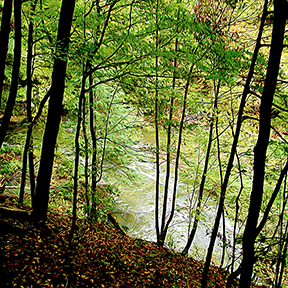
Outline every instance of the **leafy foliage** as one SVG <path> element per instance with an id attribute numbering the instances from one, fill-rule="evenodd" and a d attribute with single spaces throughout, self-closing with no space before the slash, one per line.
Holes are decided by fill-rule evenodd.
<path id="1" fill-rule="evenodd" d="M 107 191 L 100 185 L 112 182 L 132 185 L 141 181 L 127 166 L 138 157 L 140 135 L 145 122 L 153 133 L 151 126 L 155 119 L 156 89 L 159 109 L 157 117 L 161 135 L 159 150 L 150 142 L 148 152 L 159 152 L 163 164 L 166 160 L 166 151 L 170 152 L 171 167 L 175 166 L 177 154 L 177 142 L 187 80 L 187 104 L 183 127 L 180 156 L 179 174 L 182 182 L 186 183 L 187 202 L 184 208 L 190 227 L 195 215 L 204 222 L 203 214 L 197 215 L 195 199 L 199 192 L 210 125 L 214 122 L 213 138 L 204 192 L 204 199 L 218 198 L 221 191 L 221 182 L 228 162 L 231 144 L 234 138 L 239 104 L 253 54 L 252 52 L 257 33 L 263 1 L 185 1 L 140 1 L 136 0 L 90 1 L 77 1 L 72 26 L 62 120 L 55 151 L 55 159 L 51 185 L 50 204 L 53 208 L 60 207 L 65 215 L 71 212 L 75 148 L 75 136 L 82 79 L 86 81 L 82 87 L 85 91 L 80 139 L 79 195 L 77 213 L 83 219 L 89 209 L 89 198 L 94 195 L 97 203 L 97 220 L 104 220 L 107 213 L 113 209 L 113 201 L 117 188 Z M 27 103 L 26 54 L 30 19 L 34 22 L 32 72 L 32 117 L 36 115 L 42 100 L 50 88 L 53 62 L 56 56 L 55 48 L 61 1 L 38 1 L 33 13 L 30 6 L 33 1 L 22 1 L 22 55 L 17 98 L 10 125 L 0 157 L 0 179 L 19 180 L 22 152 L 28 125 L 25 118 Z M 253 173 L 254 150 L 259 132 L 260 109 L 266 74 L 273 21 L 273 13 L 269 13 L 267 17 L 249 93 L 245 105 L 239 141 L 225 201 L 225 212 L 230 220 L 235 219 L 234 240 L 242 244 L 244 226 L 247 218 Z M 287 157 L 287 53 L 284 49 L 272 110 L 271 133 L 265 166 L 265 191 L 259 217 L 263 216 Z M 286 257 L 284 253 L 287 215 L 285 182 L 271 209 L 271 213 L 261 234 L 256 240 L 256 257 L 255 272 L 272 281 L 275 263 Z M 149 283 L 155 285 L 151 275 L 160 267 L 166 271 L 159 280 L 164 286 L 168 267 L 164 269 L 158 258 L 150 266 L 138 254 L 141 265 L 134 271 L 125 259 L 131 256 L 119 254 L 115 259 L 96 261 L 103 270 L 124 282 L 120 273 L 123 269 L 143 281 L 145 273 L 151 272 Z M 0 112 L 1 118 L 5 109 L 11 83 L 14 43 L 15 39 L 14 20 L 12 16 L 11 28 Z M 89 108 L 93 108 L 94 127 L 96 134 L 96 173 L 98 177 L 103 167 L 103 179 L 95 192 L 91 191 L 91 159 L 94 152 L 89 127 Z M 33 145 L 34 161 L 39 161 L 48 107 L 46 102 L 41 115 L 33 129 Z M 187 280 L 177 269 L 169 277 L 180 287 Z M 167 132 L 171 126 L 172 144 L 167 148 Z M 97 276 L 105 284 L 107 279 L 95 267 Z M 93 96 L 94 105 L 88 104 L 89 91 Z M 87 248 L 95 239 L 89 234 Z M 108 228 L 101 225 L 97 228 L 106 233 Z M 173 98 L 172 119 L 168 119 Z M 175 242 L 173 236 L 168 236 L 172 247 Z M 83 250 L 78 256 L 87 260 Z M 268 11 L 274 10 L 272 0 Z M 286 32 L 283 44 L 288 44 Z M 93 81 L 88 85 L 87 80 L 90 76 Z M 94 237 L 106 239 L 103 234 Z M 226 235 L 221 235 L 224 244 Z M 156 56 L 158 60 L 157 68 L 155 62 Z M 219 92 L 215 97 L 218 84 Z M 0 12 L 4 11 L 1 3 Z"/>

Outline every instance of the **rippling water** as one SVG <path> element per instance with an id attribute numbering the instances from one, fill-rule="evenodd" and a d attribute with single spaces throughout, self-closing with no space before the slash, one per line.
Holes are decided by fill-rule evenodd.
<path id="1" fill-rule="evenodd" d="M 131 187 L 126 185 L 119 186 L 120 194 L 116 200 L 116 208 L 112 214 L 120 224 L 128 229 L 127 233 L 132 236 L 156 242 L 155 221 L 154 217 L 155 205 L 155 166 L 153 162 L 133 162 L 130 167 L 136 173 L 142 176 L 143 184 Z M 182 251 L 186 243 L 188 230 L 189 220 L 188 212 L 189 206 L 188 197 L 180 178 L 177 197 L 175 213 L 168 232 L 165 245 L 177 251 Z M 210 240 L 210 234 L 213 226 L 216 213 L 217 204 L 216 200 L 208 199 L 204 206 L 201 218 L 199 222 L 197 232 L 194 240 L 193 245 L 190 249 L 190 254 L 201 260 L 205 259 L 206 253 Z M 215 264 L 219 264 L 221 260 L 222 250 L 222 241 L 217 240 L 214 250 L 213 260 Z M 231 240 L 233 226 L 226 218 L 226 237 Z M 165 177 L 165 172 L 161 173 L 160 190 L 163 185 Z M 171 190 L 169 199 L 171 204 Z"/>

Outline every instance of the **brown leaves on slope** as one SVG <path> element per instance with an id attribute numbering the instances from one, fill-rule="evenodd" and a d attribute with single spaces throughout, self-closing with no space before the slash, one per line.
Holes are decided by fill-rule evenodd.
<path id="1" fill-rule="evenodd" d="M 155 243 L 124 236 L 114 229 L 106 225 L 86 222 L 77 230 L 71 247 L 67 241 L 67 237 L 69 233 L 71 220 L 69 217 L 50 212 L 48 216 L 47 227 L 35 227 L 32 222 L 9 219 L 0 219 L 1 261 L 3 265 L 1 279 L 6 279 L 8 287 L 117 287 L 199 287 L 200 283 L 203 264 L 192 259 L 173 252 L 165 248 L 158 247 Z M 225 287 L 227 274 L 222 270 L 216 267 L 211 267 L 208 287 Z"/>

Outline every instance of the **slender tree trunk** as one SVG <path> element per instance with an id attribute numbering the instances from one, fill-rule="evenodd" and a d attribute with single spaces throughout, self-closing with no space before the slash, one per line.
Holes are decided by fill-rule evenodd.
<path id="1" fill-rule="evenodd" d="M 287 236 L 288 230 L 288 222 L 286 222 L 286 226 L 285 228 L 284 235 L 281 236 L 285 239 L 283 239 L 282 243 L 279 244 L 280 248 L 280 254 L 277 260 L 276 266 L 275 281 L 275 288 L 281 288 L 282 281 L 284 272 L 285 271 L 286 261 L 287 252 L 288 244 L 288 240 Z"/>
<path id="2" fill-rule="evenodd" d="M 22 203 L 21 197 L 23 199 L 24 194 L 25 182 L 25 178 L 23 179 L 24 176 L 26 176 L 26 167 L 24 171 L 24 166 L 27 167 L 27 151 L 28 151 L 30 182 L 31 196 L 32 204 L 32 208 L 36 207 L 35 206 L 35 184 L 34 171 L 34 167 L 33 150 L 29 152 L 29 144 L 31 147 L 31 141 L 27 140 L 31 138 L 34 125 L 38 122 L 37 121 L 41 115 L 42 112 L 45 104 L 50 96 L 51 90 L 52 89 L 50 89 L 41 101 L 36 115 L 33 120 L 29 123 L 27 133 L 24 151 L 22 169 L 22 176 L 20 190 L 20 197 L 19 201 Z"/>
<path id="3" fill-rule="evenodd" d="M 287 174 L 286 172 L 284 183 L 282 198 L 283 201 L 280 214 L 279 216 L 278 229 L 278 236 L 280 240 L 279 239 L 278 248 L 278 256 L 276 262 L 275 274 L 274 281 L 275 288 L 279 288 L 281 287 L 282 279 L 283 267 L 285 267 L 286 256 L 287 250 L 287 223 L 283 234 L 283 222 L 284 214 L 286 209 L 287 201 L 287 195 L 286 191 L 287 187 Z"/>
<path id="4" fill-rule="evenodd" d="M 156 157 L 156 164 L 155 162 L 156 167 L 155 184 L 156 188 L 155 195 L 155 226 L 157 238 L 157 241 L 158 245 L 163 246 L 164 243 L 162 243 L 160 237 L 159 216 L 159 204 L 160 184 L 159 186 L 160 178 L 160 161 L 159 156 L 160 150 L 159 152 L 160 146 L 159 141 L 158 120 L 159 109 L 158 104 L 158 54 L 157 56 L 158 51 L 159 31 L 158 22 L 159 4 L 159 0 L 157 0 L 156 3 L 156 41 L 155 50 L 156 54 L 155 59 L 156 80 L 155 87 L 155 127 Z"/>
<path id="5" fill-rule="evenodd" d="M 274 19 L 271 46 L 265 83 L 261 100 L 260 112 L 259 131 L 258 139 L 254 151 L 254 168 L 253 183 L 250 198 L 250 203 L 248 215 L 243 237 L 243 258 L 241 268 L 240 288 L 245 288 L 250 286 L 254 262 L 254 245 L 257 235 L 257 224 L 262 202 L 264 183 L 265 167 L 266 153 L 269 141 L 270 133 L 271 113 L 271 109 L 276 86 L 283 46 L 283 42 L 285 31 L 285 26 L 287 17 L 288 3 L 286 0 L 274 0 Z"/>
<path id="6" fill-rule="evenodd" d="M 70 233 L 69 236 L 69 243 L 71 244 L 73 236 L 75 230 L 77 213 L 77 203 L 78 181 L 79 159 L 80 149 L 79 140 L 81 127 L 82 117 L 82 110 L 83 104 L 85 97 L 85 91 L 86 75 L 85 71 L 83 71 L 83 75 L 81 89 L 79 98 L 78 111 L 78 117 L 76 130 L 75 141 L 75 151 L 74 170 L 74 174 L 73 201 L 72 222 Z"/>
<path id="7" fill-rule="evenodd" d="M 222 163 L 221 158 L 220 141 L 218 127 L 219 120 L 218 113 L 218 102 L 217 100 L 215 103 L 215 110 L 217 114 L 215 122 L 216 137 L 217 145 L 217 157 L 218 161 L 219 173 L 220 183 L 222 187 L 223 184 L 223 178 Z M 221 263 L 220 267 L 222 267 L 224 265 L 226 246 L 226 232 L 225 226 L 225 210 L 223 209 L 222 217 L 223 227 L 223 239 L 222 244 L 223 242 L 222 255 Z M 220 87 L 221 80 L 219 80 L 217 86 L 216 85 L 215 81 L 213 81 L 214 83 L 214 92 L 218 101 Z"/>
<path id="8" fill-rule="evenodd" d="M 181 147 L 182 139 L 183 127 L 186 111 L 187 100 L 189 87 L 191 82 L 192 73 L 194 66 L 194 64 L 192 64 L 189 71 L 188 78 L 186 83 L 184 95 L 183 100 L 183 105 L 181 118 L 179 126 L 178 144 L 177 149 L 175 164 L 175 172 L 173 190 L 171 209 L 170 215 L 162 232 L 162 230 L 161 229 L 160 242 L 163 246 L 166 237 L 169 226 L 174 216 L 176 200 L 177 187 L 178 183 L 178 178 L 179 166 Z M 164 212 L 164 205 L 167 205 L 164 201 L 163 206 L 163 214 Z"/>
<path id="9" fill-rule="evenodd" d="M 256 229 L 256 237 L 257 237 L 265 225 L 274 202 L 279 192 L 284 178 L 288 170 L 288 159 L 287 159 L 286 163 L 280 174 L 273 192 L 270 198 L 265 210 L 262 218 L 259 224 Z"/>
<path id="10" fill-rule="evenodd" d="M 63 0 L 62 3 L 59 22 L 56 49 L 56 58 L 54 62 L 52 77 L 51 95 L 49 100 L 48 113 L 42 146 L 41 158 L 37 180 L 35 200 L 35 207 L 32 213 L 35 221 L 38 222 L 42 220 L 46 221 L 49 197 L 50 182 L 52 175 L 54 157 L 54 153 L 61 119 L 63 97 L 65 88 L 65 80 L 67 65 L 68 50 L 69 50 L 70 31 L 72 23 L 72 19 L 75 5 L 75 0 Z"/>
<path id="11" fill-rule="evenodd" d="M 21 37 L 22 39 L 21 30 L 21 0 L 15 0 L 14 5 L 15 32 L 15 36 L 14 59 L 13 64 L 12 79 L 10 89 L 9 97 L 6 106 L 5 111 L 0 128 L 0 148 L 1 148 L 7 131 L 14 107 L 17 94 L 18 86 L 18 82 L 21 60 Z"/>
<path id="12" fill-rule="evenodd" d="M 34 201 L 35 185 L 33 156 L 32 133 L 33 129 L 27 129 L 26 141 L 24 147 L 22 166 L 22 175 L 20 189 L 19 200 L 22 204 L 25 190 L 26 175 L 27 169 L 27 155 L 29 159 L 29 164 L 30 186 L 32 206 L 33 207 Z M 26 77 L 27 81 L 26 106 L 28 126 L 32 125 L 32 115 L 31 111 L 32 93 L 32 61 L 33 37 L 34 25 L 32 17 L 30 17 L 30 21 L 28 27 L 28 39 L 27 60 Z M 31 16 L 33 16 L 36 6 L 38 0 L 35 0 L 31 5 Z"/>
<path id="13" fill-rule="evenodd" d="M 94 70 L 93 70 L 90 62 L 88 60 L 87 67 L 88 67 L 87 72 L 89 75 L 89 83 L 90 87 L 89 94 L 89 102 L 90 126 L 90 130 L 92 141 L 92 158 L 91 181 L 91 186 L 92 200 L 91 215 L 95 214 L 96 210 L 97 201 L 96 197 L 97 175 L 97 142 L 96 135 L 94 127 L 94 119 L 93 121 L 94 110 L 93 106 L 94 101 L 93 97 L 94 97 L 92 88 L 93 84 L 93 77 L 92 75 Z M 93 49 L 89 56 L 91 59 L 97 53 L 101 46 L 103 42 L 106 31 L 110 20 L 111 14 L 113 8 L 116 4 L 118 0 L 114 0 L 110 5 L 107 14 L 102 31 L 100 33 L 100 26 L 97 27 L 98 32 L 100 35 L 98 42 L 96 41 Z M 98 14 L 100 14 L 100 8 L 98 11 L 97 17 L 102 17 Z M 97 1 L 97 8 L 99 4 Z"/>
<path id="14" fill-rule="evenodd" d="M 184 249 L 181 254 L 188 254 L 188 252 L 193 242 L 198 226 L 200 215 L 202 201 L 204 189 L 208 167 L 213 138 L 213 132 L 214 120 L 212 117 L 210 125 L 208 143 L 206 152 L 206 156 L 200 185 L 199 190 L 197 206 L 196 208 L 194 220 L 193 227 L 189 236 L 188 240 Z M 217 109 L 217 104 L 220 85 L 220 80 L 217 87 L 215 90 L 214 109 Z"/>
<path id="15" fill-rule="evenodd" d="M 223 267 L 225 258 L 226 242 L 226 232 L 225 215 L 225 209 L 223 209 L 222 215 L 223 231 L 223 236 L 222 234 L 223 239 L 222 244 L 223 245 L 222 250 L 222 254 L 220 267 Z"/>
<path id="16" fill-rule="evenodd" d="M 194 219 L 193 227 L 189 236 L 188 240 L 184 249 L 182 253 L 184 254 L 188 254 L 188 252 L 193 242 L 197 229 L 199 221 L 201 209 L 203 195 L 206 178 L 208 167 L 210 154 L 212 143 L 213 130 L 214 122 L 212 118 L 210 125 L 210 129 L 208 143 L 207 148 L 206 155 L 202 177 L 200 185 L 199 190 L 197 205 L 195 212 L 196 213 Z"/>
<path id="17" fill-rule="evenodd" d="M 280 189 L 284 178 L 287 174 L 288 168 L 288 159 L 278 178 L 277 183 L 270 199 L 265 210 L 263 217 L 260 223 L 256 229 L 255 227 L 255 240 L 256 238 L 263 228 L 265 224 L 268 219 L 268 216 L 273 204 Z M 235 258 L 234 254 L 235 252 L 235 242 L 236 226 L 237 218 L 239 207 L 238 201 L 243 188 L 243 183 L 241 174 L 240 173 L 241 182 L 241 186 L 240 190 L 236 199 L 236 212 L 233 237 L 234 238 L 233 245 L 232 268 Z M 242 262 L 238 268 L 233 272 L 233 269 L 227 280 L 226 288 L 228 288 L 232 287 L 233 282 L 235 278 L 241 274 L 241 268 L 243 264 L 243 260 Z M 237 156 L 239 170 L 240 168 L 240 163 L 238 158 Z M 286 185 L 286 179 L 285 181 L 285 187 Z"/>
<path id="18" fill-rule="evenodd" d="M 207 253 L 204 268 L 202 275 L 201 287 L 206 288 L 207 284 L 207 278 L 216 239 L 219 227 L 221 216 L 223 212 L 226 193 L 227 188 L 233 164 L 241 128 L 242 120 L 243 113 L 247 96 L 250 91 L 250 83 L 252 79 L 259 49 L 261 48 L 261 40 L 266 17 L 267 15 L 267 10 L 268 0 L 265 0 L 261 22 L 259 31 L 254 51 L 250 68 L 239 107 L 238 116 L 235 133 L 228 162 L 224 179 L 221 189 L 219 203 L 215 220 L 211 237 L 210 242 Z"/>
<path id="19" fill-rule="evenodd" d="M 115 95 L 118 91 L 118 88 L 116 88 L 113 93 L 110 102 L 107 113 L 106 120 L 104 135 L 104 140 L 102 150 L 101 160 L 100 161 L 100 156 L 98 162 L 97 160 L 97 142 L 93 121 L 93 96 L 92 89 L 90 89 L 90 127 L 92 138 L 93 145 L 92 168 L 92 207 L 91 212 L 92 216 L 95 215 L 97 203 L 96 194 L 97 184 L 101 181 L 103 174 L 103 166 L 105 157 L 107 138 L 108 132 L 108 128 L 112 106 L 112 104 L 114 100 Z M 89 82 L 90 88 L 93 84 L 92 77 L 90 74 L 89 78 Z"/>
<path id="20" fill-rule="evenodd" d="M 175 57 L 173 63 L 174 68 L 172 82 L 172 95 L 170 101 L 170 105 L 168 121 L 167 135 L 166 156 L 166 174 L 164 188 L 164 199 L 163 203 L 165 203 L 163 209 L 165 209 L 162 214 L 161 232 L 159 233 L 161 234 L 160 238 L 162 238 L 164 230 L 165 224 L 166 211 L 167 201 L 169 189 L 171 159 L 171 138 L 172 120 L 174 109 L 174 104 L 176 80 L 177 58 L 178 57 Z M 175 50 L 175 55 L 177 55 L 178 49 L 178 38 L 176 38 L 175 43 L 174 52 Z M 179 12 L 178 10 L 177 20 L 179 21 Z M 158 44 L 159 38 L 158 40 L 157 38 L 157 46 Z M 162 241 L 161 239 L 158 240 Z M 158 24 L 158 19 L 157 22 Z M 159 37 L 158 35 L 156 36 Z M 157 48 L 158 50 L 158 45 Z M 164 242 L 165 238 L 163 241 Z M 162 245 L 165 243 L 161 244 Z M 158 29 L 157 32 L 158 33 Z"/>
<path id="21" fill-rule="evenodd" d="M 118 87 L 117 86 L 113 93 L 110 101 L 107 113 L 105 126 L 104 137 L 102 153 L 101 158 L 99 170 L 99 175 L 96 181 L 96 184 L 100 182 L 102 178 L 103 174 L 103 166 L 105 157 L 107 140 L 108 130 L 109 123 L 110 121 L 110 117 L 112 106 L 115 96 L 118 91 Z"/>
<path id="22" fill-rule="evenodd" d="M 92 203 L 91 212 L 92 216 L 95 215 L 96 211 L 97 201 L 96 197 L 97 171 L 97 142 L 95 130 L 94 125 L 94 98 L 93 91 L 94 90 L 90 89 L 89 94 L 89 104 L 90 124 L 90 130 L 92 142 L 92 158 L 91 179 L 91 187 Z M 89 85 L 91 88 L 93 84 L 93 80 L 92 75 L 89 75 Z"/>
<path id="23" fill-rule="evenodd" d="M 82 114 L 83 112 L 82 119 L 83 117 L 82 126 L 83 134 L 85 146 L 85 164 L 84 168 L 85 180 L 85 191 L 87 215 L 89 217 L 90 212 L 89 208 L 90 210 L 89 192 L 88 193 L 89 189 L 89 144 L 87 135 L 86 122 L 85 124 L 86 114 L 86 98 L 84 97 L 83 101 Z"/>
<path id="24" fill-rule="evenodd" d="M 0 110 L 1 108 L 1 104 L 2 96 L 3 86 L 5 75 L 5 63 L 7 55 L 8 50 L 9 38 L 11 23 L 10 24 L 11 19 L 12 9 L 13 0 L 5 0 L 4 3 L 4 7 L 2 13 L 1 29 L 0 36 L 1 41 L 0 50 Z"/>
<path id="25" fill-rule="evenodd" d="M 89 217 L 90 213 L 90 209 L 89 192 L 89 144 L 87 135 L 86 122 L 86 97 L 84 97 L 83 101 L 83 105 L 82 109 L 83 113 L 82 118 L 83 118 L 82 127 L 85 146 L 85 164 L 84 168 L 85 180 L 85 186 L 86 208 L 87 217 Z M 83 29 L 83 37 L 86 42 L 86 36 L 86 17 L 84 18 Z M 84 2 L 84 15 L 86 15 L 86 8 L 87 2 Z M 85 65 L 83 61 L 83 70 Z"/>
<path id="26" fill-rule="evenodd" d="M 177 58 L 175 58 L 174 61 L 174 69 L 172 83 L 172 95 L 170 101 L 170 105 L 168 122 L 167 137 L 166 158 L 166 174 L 164 188 L 164 197 L 166 200 L 163 201 L 167 202 L 168 193 L 169 189 L 170 172 L 171 158 L 171 135 L 172 121 L 174 105 L 174 97 L 176 81 L 176 73 L 175 71 L 177 67 Z M 162 224 L 161 224 L 164 230 L 165 222 L 165 216 L 163 212 L 162 219 Z M 175 51 L 177 54 L 178 44 L 178 40 L 176 37 L 175 47 Z M 163 232 L 161 228 L 161 230 L 161 235 Z"/>
<path id="27" fill-rule="evenodd" d="M 32 111 L 31 107 L 32 101 L 32 77 L 33 71 L 32 73 L 33 45 L 33 41 L 34 23 L 33 19 L 30 20 L 29 33 L 29 39 L 31 36 L 31 41 L 28 40 L 29 46 L 27 61 L 27 63 L 30 66 L 27 65 L 27 117 L 29 125 L 32 125 Z M 32 203 L 32 207 L 34 207 L 35 193 L 35 174 L 34 167 L 33 146 L 33 137 L 31 132 L 31 134 L 30 147 L 28 151 L 29 168 L 30 186 L 30 190 Z M 35 0 L 31 7 L 34 14 L 38 0 Z M 27 137 L 29 139 L 28 134 Z"/>
<path id="28" fill-rule="evenodd" d="M 236 206 L 235 210 L 235 214 L 233 230 L 233 239 L 232 254 L 231 273 L 233 273 L 234 269 L 235 260 L 236 244 L 236 231 L 238 220 L 238 216 L 240 207 L 239 203 L 240 197 L 242 193 L 244 187 L 243 183 L 243 179 L 242 175 L 241 166 L 240 160 L 237 152 L 236 151 L 236 155 L 239 173 L 240 181 L 240 188 L 236 198 L 235 205 Z"/>

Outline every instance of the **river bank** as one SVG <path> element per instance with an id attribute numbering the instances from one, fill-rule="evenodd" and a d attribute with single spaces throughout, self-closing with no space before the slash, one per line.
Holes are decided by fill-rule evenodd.
<path id="1" fill-rule="evenodd" d="M 170 249 L 158 247 L 155 243 L 128 236 L 124 236 L 116 230 L 102 223 L 78 222 L 78 227 L 71 246 L 67 241 L 71 221 L 70 217 L 61 215 L 61 209 L 48 211 L 47 228 L 37 229 L 30 221 L 23 221 L 6 218 L 0 220 L 1 262 L 3 268 L 1 272 L 1 279 L 6 279 L 6 287 L 193 287 L 198 288 L 201 280 L 202 263 L 193 259 L 174 252 Z M 208 287 L 225 287 L 227 272 L 217 267 L 211 265 Z M 12 207 L 21 207 L 9 198 L 5 205 Z M 30 210 L 25 205 L 22 209 Z M 252 287 L 265 287 L 253 285 Z"/>

